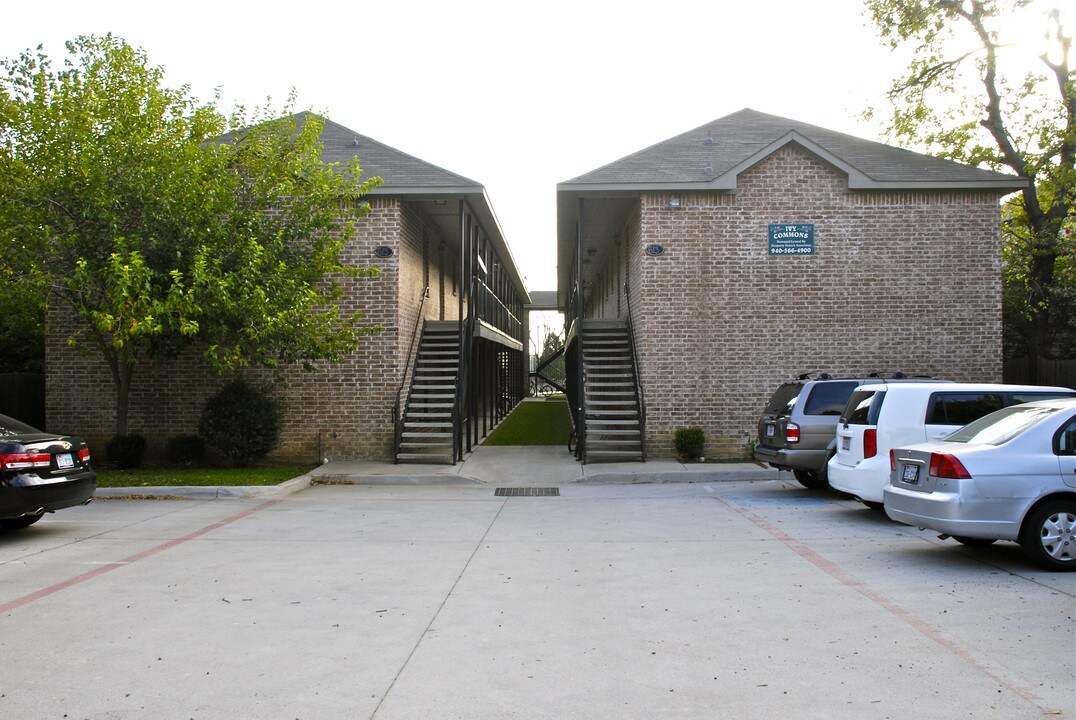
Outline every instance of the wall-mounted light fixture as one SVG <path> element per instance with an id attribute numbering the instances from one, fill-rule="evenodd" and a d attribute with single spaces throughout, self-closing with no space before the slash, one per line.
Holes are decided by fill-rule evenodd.
<path id="1" fill-rule="evenodd" d="M 670 209 L 681 209 L 681 200 L 678 196 L 674 196 L 669 199 L 667 206 Z"/>
<path id="2" fill-rule="evenodd" d="M 440 199 L 442 200 L 435 200 L 433 201 L 435 206 L 439 208 L 443 208 L 447 205 L 447 200 Z"/>

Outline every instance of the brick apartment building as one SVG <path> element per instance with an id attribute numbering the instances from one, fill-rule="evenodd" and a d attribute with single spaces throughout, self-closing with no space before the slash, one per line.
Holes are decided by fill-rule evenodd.
<path id="1" fill-rule="evenodd" d="M 527 336 L 523 316 L 529 297 L 482 185 L 434 166 L 327 120 L 321 137 L 324 162 L 345 162 L 357 154 L 365 177 L 380 176 L 385 183 L 367 196 L 372 211 L 358 222 L 344 249 L 344 263 L 381 268 L 380 278 L 353 281 L 341 305 L 344 311 L 363 310 L 369 323 L 382 325 L 382 333 L 362 339 L 358 351 L 339 364 L 322 363 L 313 374 L 289 367 L 277 387 L 286 408 L 280 445 L 273 458 L 280 460 L 313 461 L 321 459 L 391 458 L 397 453 L 420 460 L 452 463 L 517 403 L 525 392 Z M 115 431 L 115 396 L 111 376 L 102 357 L 75 352 L 65 344 L 73 328 L 58 310 L 50 313 L 46 357 L 46 409 L 49 427 L 74 429 L 101 447 Z M 129 431 L 145 435 L 158 453 L 169 436 L 194 433 L 203 403 L 231 377 L 217 377 L 202 365 L 197 348 L 167 363 L 138 372 L 130 394 Z M 255 379 L 273 379 L 267 371 L 249 371 Z"/>
<path id="2" fill-rule="evenodd" d="M 1022 180 L 745 109 L 558 185 L 558 300 L 568 319 L 569 396 L 581 435 L 577 450 L 584 461 L 673 455 L 673 435 L 678 427 L 699 426 L 705 430 L 707 456 L 742 457 L 753 440 L 758 414 L 776 384 L 805 372 L 848 374 L 901 371 L 964 381 L 1001 381 L 1002 371 L 999 198 L 1024 186 Z"/>

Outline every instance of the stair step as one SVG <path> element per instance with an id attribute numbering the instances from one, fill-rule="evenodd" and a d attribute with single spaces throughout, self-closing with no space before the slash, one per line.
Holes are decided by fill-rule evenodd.
<path id="1" fill-rule="evenodd" d="M 452 464 L 452 453 L 431 455 L 408 453 L 401 452 L 397 454 L 397 460 L 420 464 Z"/>
<path id="2" fill-rule="evenodd" d="M 587 448 L 587 459 L 592 461 L 601 458 L 613 458 L 623 460 L 633 460 L 642 461 L 642 452 L 627 451 L 595 450 Z"/>

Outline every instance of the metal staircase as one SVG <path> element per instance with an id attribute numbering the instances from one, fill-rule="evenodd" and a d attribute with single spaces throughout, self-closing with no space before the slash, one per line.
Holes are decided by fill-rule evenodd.
<path id="1" fill-rule="evenodd" d="M 585 320 L 582 324 L 583 385 L 585 394 L 583 430 L 585 434 L 585 462 L 616 461 L 645 461 L 643 443 L 643 418 L 640 406 L 639 390 L 629 327 L 625 321 Z"/>
<path id="2" fill-rule="evenodd" d="M 397 444 L 396 462 L 454 463 L 453 411 L 456 403 L 457 377 L 459 370 L 459 322 L 427 322 L 423 329 Z"/>

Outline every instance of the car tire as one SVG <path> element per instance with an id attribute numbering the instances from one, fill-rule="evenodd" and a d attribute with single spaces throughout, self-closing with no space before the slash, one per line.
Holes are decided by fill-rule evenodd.
<path id="1" fill-rule="evenodd" d="M 962 536 L 952 536 L 954 540 L 968 547 L 985 547 L 993 544 L 997 541 L 995 539 L 981 538 L 977 538 Z"/>
<path id="2" fill-rule="evenodd" d="M 1024 553 L 1029 560 L 1043 568 L 1052 571 L 1076 571 L 1076 501 L 1066 499 L 1050 500 L 1036 508 L 1026 517 L 1020 537 L 1020 543 Z"/>
<path id="3" fill-rule="evenodd" d="M 14 518 L 0 519 L 0 530 L 12 530 L 26 528 L 38 521 L 44 515 L 30 515 Z"/>
<path id="4" fill-rule="evenodd" d="M 794 469 L 793 474 L 797 481 L 803 486 L 809 489 L 823 489 L 829 485 L 824 479 L 820 478 L 818 472 L 801 469 Z"/>

